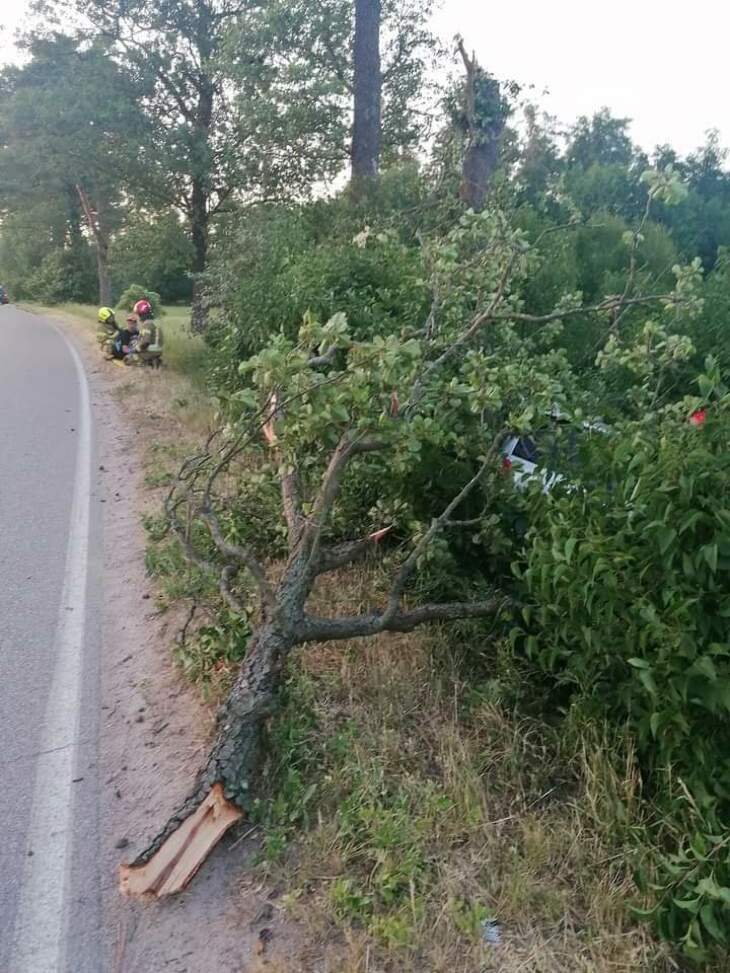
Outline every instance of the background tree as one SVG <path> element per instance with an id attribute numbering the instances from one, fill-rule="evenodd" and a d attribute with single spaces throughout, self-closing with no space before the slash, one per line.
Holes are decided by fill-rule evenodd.
<path id="1" fill-rule="evenodd" d="M 78 245 L 80 225 L 84 225 L 96 249 L 99 300 L 106 305 L 111 301 L 108 251 L 111 234 L 123 219 L 123 190 L 133 176 L 129 164 L 135 134 L 141 130 L 142 120 L 134 103 L 135 89 L 128 76 L 119 70 L 102 46 L 79 46 L 74 39 L 57 34 L 49 38 L 31 37 L 26 46 L 31 59 L 23 67 L 7 69 L 3 79 L 4 98 L 0 112 L 1 139 L 0 164 L 4 190 L 2 204 L 7 211 L 35 205 L 39 198 L 66 200 L 75 196 L 74 204 L 68 207 L 69 235 L 63 246 Z"/>
<path id="2" fill-rule="evenodd" d="M 192 242 L 180 215 L 174 211 L 163 213 L 135 212 L 129 214 L 124 227 L 115 235 L 110 247 L 110 262 L 112 278 L 117 296 L 131 282 L 135 282 L 150 290 L 158 291 L 164 303 L 189 303 L 192 295 L 192 282 L 191 275 L 193 260 Z"/>
<path id="3" fill-rule="evenodd" d="M 356 195 L 361 194 L 369 182 L 377 176 L 379 166 L 381 133 L 381 99 L 382 81 L 380 51 L 381 0 L 355 0 L 355 20 L 353 54 L 354 95 L 351 178 L 353 191 Z"/>
<path id="4" fill-rule="evenodd" d="M 356 40 L 355 17 L 357 11 L 362 28 L 356 56 L 363 69 L 358 74 L 358 102 L 368 106 L 367 139 L 371 147 L 361 156 L 371 172 L 380 163 L 388 164 L 414 152 L 428 130 L 435 90 L 430 69 L 440 53 L 438 42 L 428 28 L 432 5 L 405 0 L 360 0 L 359 7 L 351 0 L 298 0 L 268 3 L 240 22 L 239 30 L 258 30 L 268 38 L 268 59 L 261 72 L 259 85 L 251 84 L 244 43 L 231 43 L 229 53 L 246 88 L 259 95 L 261 111 L 276 109 L 275 125 L 295 134 L 296 152 L 306 160 L 316 155 L 326 175 L 341 173 L 353 161 Z M 380 118 L 378 143 L 375 121 Z"/>
<path id="5" fill-rule="evenodd" d="M 193 248 L 193 273 L 200 276 L 207 266 L 211 221 L 233 194 L 255 191 L 260 185 L 267 147 L 253 140 L 237 114 L 221 51 L 230 30 L 251 4 L 235 0 L 188 0 L 184 2 L 136 0 L 108 3 L 97 0 L 60 1 L 51 6 L 58 18 L 80 22 L 83 36 L 104 39 L 118 63 L 135 74 L 140 95 L 139 102 L 147 124 L 137 146 L 141 163 L 137 175 L 136 196 L 154 207 L 178 208 L 187 219 Z M 203 330 L 206 315 L 199 286 L 193 285 L 193 329 Z M 261 48 L 251 51 L 252 64 L 262 57 Z"/>

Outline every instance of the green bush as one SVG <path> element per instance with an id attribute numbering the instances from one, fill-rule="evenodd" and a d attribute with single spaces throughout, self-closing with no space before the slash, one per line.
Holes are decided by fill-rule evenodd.
<path id="1" fill-rule="evenodd" d="M 67 302 L 87 303 L 97 299 L 98 285 L 91 252 L 87 249 L 58 249 L 50 252 L 33 272 L 24 281 L 17 296 L 39 301 L 45 304 L 55 304 Z"/>
<path id="2" fill-rule="evenodd" d="M 127 287 L 120 297 L 116 309 L 120 311 L 131 312 L 134 306 L 139 300 L 146 299 L 150 302 L 153 312 L 156 317 L 162 313 L 162 309 L 160 295 L 153 291 L 148 290 L 139 284 L 133 283 Z"/>
<path id="3" fill-rule="evenodd" d="M 175 214 L 166 214 L 152 220 L 146 216 L 134 218 L 114 239 L 110 248 L 110 263 L 115 292 L 128 281 L 136 281 L 160 294 L 165 303 L 190 303 L 192 291 L 192 278 L 190 273 L 193 261 L 192 246 L 188 232 Z"/>
<path id="4" fill-rule="evenodd" d="M 669 939 L 683 941 L 687 954 L 699 956 L 711 942 L 730 942 L 730 842 L 726 834 L 730 813 L 730 550 L 730 396 L 704 375 L 699 387 L 708 396 L 720 393 L 707 409 L 705 424 L 695 426 L 686 419 L 699 400 L 650 416 L 595 444 L 587 475 L 594 479 L 590 489 L 576 489 L 550 499 L 546 527 L 531 534 L 525 565 L 514 568 L 527 596 L 519 638 L 532 662 L 556 681 L 556 702 L 594 718 L 628 726 L 636 739 L 647 792 L 659 807 L 661 828 L 655 837 L 659 844 L 656 917 L 660 931 Z"/>
<path id="5" fill-rule="evenodd" d="M 341 311 L 347 315 L 352 335 L 364 340 L 424 324 L 431 299 L 423 276 L 421 247 L 417 239 L 418 221 L 410 209 L 417 209 L 421 224 L 426 219 L 417 205 L 423 188 L 415 172 L 397 169 L 384 179 L 377 197 L 361 208 L 354 207 L 346 197 L 289 208 L 262 207 L 252 210 L 220 240 L 205 281 L 212 305 L 219 309 L 218 322 L 213 322 L 205 338 L 212 347 L 212 383 L 216 389 L 230 391 L 240 386 L 237 365 L 259 351 L 278 332 L 294 339 L 307 312 L 324 321 Z"/>

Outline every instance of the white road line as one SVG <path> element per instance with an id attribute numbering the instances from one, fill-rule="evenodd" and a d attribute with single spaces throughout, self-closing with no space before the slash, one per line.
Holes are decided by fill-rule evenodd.
<path id="1" fill-rule="evenodd" d="M 77 351 L 59 330 L 73 359 L 78 377 L 80 413 L 76 426 L 77 450 L 74 487 L 63 588 L 55 639 L 55 665 L 40 740 L 28 838 L 28 854 L 14 933 L 14 946 L 9 973 L 58 973 L 62 967 L 66 921 L 66 897 L 70 847 L 72 837 L 73 779 L 77 759 L 86 604 L 91 478 L 91 413 L 87 380 Z"/>

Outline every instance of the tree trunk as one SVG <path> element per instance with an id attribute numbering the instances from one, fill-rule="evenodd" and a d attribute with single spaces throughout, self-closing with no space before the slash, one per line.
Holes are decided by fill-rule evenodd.
<path id="1" fill-rule="evenodd" d="M 97 257 L 98 288 L 100 305 L 105 306 L 111 305 L 112 299 L 108 257 L 109 247 L 109 239 L 106 220 L 106 202 L 102 191 L 96 189 L 96 207 L 80 184 L 76 188 L 84 212 L 89 229 L 94 239 Z"/>
<path id="2" fill-rule="evenodd" d="M 203 851 L 200 858 L 188 861 L 182 871 L 176 866 L 187 851 L 184 842 L 179 851 L 174 847 L 175 835 L 200 808 L 218 785 L 234 814 L 231 821 L 250 806 L 255 794 L 255 784 L 261 758 L 261 739 L 265 721 L 273 709 L 283 666 L 294 644 L 293 639 L 265 622 L 253 633 L 245 659 L 220 717 L 214 745 L 191 793 L 161 832 L 131 866 L 124 866 L 122 870 L 122 888 L 132 894 L 151 892 L 163 894 L 179 891 L 194 874 L 212 845 L 222 836 L 222 831 L 209 843 L 202 839 Z M 173 888 L 166 884 L 170 874 L 177 869 L 176 884 Z M 215 821 L 209 821 L 209 826 L 215 829 Z"/>
<path id="3" fill-rule="evenodd" d="M 191 233 L 194 252 L 193 270 L 192 329 L 195 333 L 204 333 L 207 323 L 207 309 L 204 301 L 202 275 L 207 268 L 210 214 L 209 208 L 210 196 L 209 187 L 211 168 L 210 130 L 213 116 L 214 89 L 208 77 L 202 77 L 198 91 L 198 102 L 195 120 L 194 156 L 195 170 L 192 175 L 190 205 Z M 199 49 L 203 60 L 210 55 L 206 24 L 206 18 L 200 25 Z"/>
<path id="4" fill-rule="evenodd" d="M 382 82 L 380 52 L 381 0 L 355 0 L 354 71 L 354 115 L 352 149 L 352 189 L 356 197 L 362 196 L 378 175 L 381 135 L 381 96 Z"/>
<path id="5" fill-rule="evenodd" d="M 460 186 L 460 199 L 470 208 L 477 212 L 483 209 L 491 181 L 499 160 L 499 138 L 501 131 L 497 134 L 492 134 L 470 141 L 465 154 L 462 170 L 462 178 Z"/>
<path id="6" fill-rule="evenodd" d="M 208 199 L 201 179 L 194 179 L 192 188 L 191 209 L 191 233 L 194 253 L 193 262 L 192 329 L 195 333 L 204 333 L 207 323 L 207 310 L 205 306 L 203 295 L 203 284 L 201 276 L 206 271 L 208 254 L 209 228 Z"/>
<path id="7" fill-rule="evenodd" d="M 474 57 L 469 57 L 461 40 L 458 46 L 466 69 L 465 94 L 466 147 L 462 168 L 462 176 L 459 192 L 460 199 L 470 208 L 477 212 L 483 208 L 490 185 L 499 161 L 499 143 L 506 124 L 506 117 L 502 101 L 499 83 L 482 69 Z"/>

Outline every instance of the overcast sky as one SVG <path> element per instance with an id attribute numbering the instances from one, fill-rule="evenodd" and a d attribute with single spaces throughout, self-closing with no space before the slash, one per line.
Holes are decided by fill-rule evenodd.
<path id="1" fill-rule="evenodd" d="M 447 41 L 460 32 L 486 68 L 496 76 L 535 86 L 535 93 L 544 107 L 566 124 L 607 105 L 615 115 L 633 118 L 632 135 L 647 150 L 668 141 L 684 154 L 702 143 L 706 129 L 719 128 L 724 145 L 730 145 L 729 81 L 730 9 L 720 0 L 700 0 L 694 4 L 672 0 L 520 0 L 499 3 L 488 0 L 444 0 L 435 25 Z M 0 60 L 12 57 L 12 34 L 28 5 L 28 0 L 0 0 Z"/>

